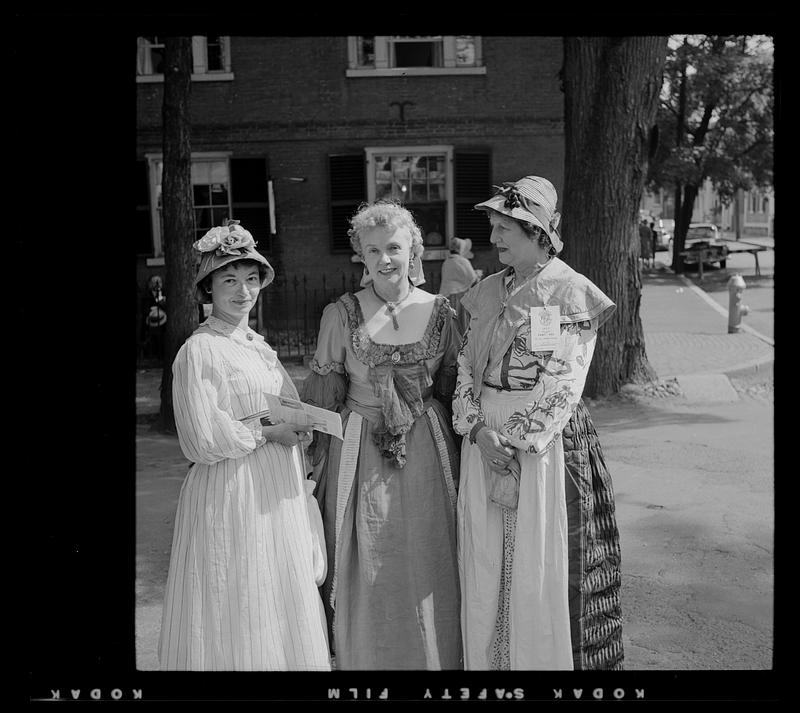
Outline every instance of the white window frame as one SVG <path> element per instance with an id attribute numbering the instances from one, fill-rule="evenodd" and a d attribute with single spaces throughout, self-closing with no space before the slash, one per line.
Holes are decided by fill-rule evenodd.
<path id="1" fill-rule="evenodd" d="M 148 162 L 148 176 L 151 212 L 151 223 L 153 239 L 153 257 L 146 259 L 147 266 L 164 266 L 164 260 L 162 234 L 161 214 L 158 208 L 158 197 L 156 188 L 158 179 L 157 170 L 157 164 L 163 161 L 163 153 L 146 153 L 145 158 Z M 227 165 L 229 210 L 232 211 L 232 192 L 230 188 L 230 180 L 231 176 L 230 161 L 233 152 L 227 151 L 219 152 L 191 152 L 191 163 L 215 161 L 225 161 Z"/>
<path id="2" fill-rule="evenodd" d="M 405 145 L 401 146 L 370 146 L 364 148 L 367 166 L 367 198 L 370 203 L 376 199 L 376 177 L 377 165 L 375 160 L 376 156 L 396 155 L 401 156 L 423 154 L 444 154 L 447 168 L 445 179 L 446 223 L 444 230 L 445 242 L 453 234 L 455 210 L 454 195 L 453 154 L 454 150 L 452 145 Z M 422 260 L 441 260 L 447 257 L 449 251 L 446 246 L 442 248 L 425 249 Z"/>
<path id="3" fill-rule="evenodd" d="M 456 59 L 456 36 L 433 36 L 421 40 L 417 38 L 409 39 L 391 36 L 374 36 L 375 67 L 365 67 L 358 64 L 359 51 L 358 44 L 359 40 L 358 36 L 348 36 L 348 66 L 345 76 L 352 77 L 446 75 L 486 75 L 486 68 L 482 64 L 482 48 L 481 37 L 474 36 L 475 66 L 458 66 Z M 390 67 L 392 54 L 391 49 L 393 44 L 406 41 L 424 41 L 428 38 L 432 41 L 441 37 L 443 54 L 443 67 Z"/>
<path id="4" fill-rule="evenodd" d="M 208 67 L 207 36 L 192 36 L 192 46 L 193 64 L 191 80 L 196 82 L 211 81 L 231 81 L 235 78 L 231 68 L 230 36 L 220 36 L 222 52 L 223 69 L 210 71 Z M 164 81 L 164 74 L 140 74 L 138 68 L 146 64 L 142 54 L 150 45 L 140 36 L 137 40 L 138 44 L 137 55 L 137 74 L 136 79 L 137 83 L 160 83 Z"/>

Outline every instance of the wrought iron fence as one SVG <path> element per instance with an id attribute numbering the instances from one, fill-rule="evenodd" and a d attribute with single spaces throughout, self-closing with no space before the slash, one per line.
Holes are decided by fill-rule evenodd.
<path id="1" fill-rule="evenodd" d="M 326 305 L 336 301 L 343 293 L 360 291 L 360 275 L 342 273 L 331 280 L 324 274 L 319 282 L 313 282 L 304 274 L 285 275 L 277 276 L 271 285 L 261 292 L 256 309 L 256 328 L 277 352 L 281 360 L 299 360 L 314 354 L 322 313 Z M 430 271 L 422 288 L 435 293 L 440 282 L 440 274 Z"/>

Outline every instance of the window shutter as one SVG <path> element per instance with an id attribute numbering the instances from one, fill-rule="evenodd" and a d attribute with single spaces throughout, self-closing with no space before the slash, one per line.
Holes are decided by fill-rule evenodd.
<path id="1" fill-rule="evenodd" d="M 485 213 L 474 209 L 474 205 L 487 199 L 492 195 L 491 171 L 491 154 L 485 151 L 456 151 L 454 157 L 455 236 L 471 240 L 473 249 L 487 249 L 491 247 L 489 239 L 490 231 Z"/>
<path id="2" fill-rule="evenodd" d="M 330 232 L 331 236 L 331 253 L 348 253 L 352 250 L 348 236 L 349 220 L 356 211 L 359 204 L 367 199 L 366 182 L 366 162 L 363 154 L 349 154 L 345 155 L 329 155 Z"/>
<path id="3" fill-rule="evenodd" d="M 232 218 L 240 221 L 244 228 L 251 232 L 256 243 L 258 251 L 264 253 L 272 253 L 269 219 L 268 172 L 266 158 L 230 158 Z"/>
<path id="4" fill-rule="evenodd" d="M 135 229 L 136 251 L 138 255 L 152 256 L 154 252 L 150 206 L 150 193 L 148 164 L 146 160 L 136 160 L 135 193 Z"/>

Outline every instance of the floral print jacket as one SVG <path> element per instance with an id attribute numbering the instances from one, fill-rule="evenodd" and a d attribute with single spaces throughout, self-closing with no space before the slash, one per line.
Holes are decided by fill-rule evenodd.
<path id="1" fill-rule="evenodd" d="M 453 425 L 457 433 L 468 436 L 476 425 L 485 421 L 480 398 L 486 389 L 528 392 L 521 405 L 503 424 L 501 431 L 516 448 L 528 453 L 540 453 L 549 447 L 564 428 L 581 396 L 593 354 L 597 329 L 614 311 L 615 305 L 599 288 L 557 258 L 552 258 L 539 273 L 520 285 L 516 285 L 512 267 L 487 278 L 470 290 L 461 302 L 470 314 L 470 322 L 458 355 L 458 375 L 453 403 Z M 559 305 L 561 341 L 553 352 L 539 352 L 530 350 L 530 307 Z"/>

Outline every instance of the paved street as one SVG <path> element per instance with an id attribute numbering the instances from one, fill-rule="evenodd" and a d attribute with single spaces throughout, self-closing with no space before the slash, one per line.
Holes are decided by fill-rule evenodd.
<path id="1" fill-rule="evenodd" d="M 774 497 L 772 346 L 774 331 L 772 307 L 774 252 L 762 253 L 760 279 L 748 271 L 749 255 L 729 260 L 727 271 L 706 271 L 701 291 L 694 273 L 683 279 L 664 269 L 668 256 L 658 252 L 656 270 L 644 273 L 641 314 L 648 357 L 662 380 L 651 388 L 630 388 L 610 399 L 589 401 L 615 486 L 623 559 L 623 603 L 626 668 L 644 670 L 769 669 L 772 655 Z M 141 415 L 137 433 L 137 668 L 147 670 L 157 669 L 156 648 L 176 500 L 187 466 L 175 440 L 149 431 L 147 414 L 157 410 L 159 371 L 150 370 L 137 374 L 137 409 Z M 747 283 L 744 302 L 752 307 L 745 320 L 755 331 L 727 334 L 727 279 L 735 270 L 742 273 Z M 289 367 L 296 382 L 305 377 L 302 366 Z"/>

